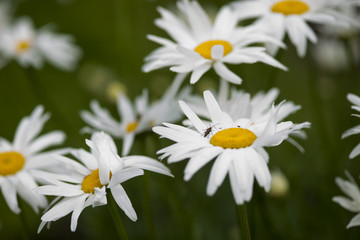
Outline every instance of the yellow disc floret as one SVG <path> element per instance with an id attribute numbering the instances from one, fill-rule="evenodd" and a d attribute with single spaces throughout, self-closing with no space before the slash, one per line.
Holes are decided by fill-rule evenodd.
<path id="1" fill-rule="evenodd" d="M 0 175 L 5 176 L 9 175 L 13 175 L 15 174 L 22 169 L 25 163 L 25 159 L 23 155 L 20 153 L 13 151 L 9 152 L 6 152 L 0 153 Z"/>
<path id="2" fill-rule="evenodd" d="M 138 125 L 138 123 L 136 120 L 135 122 L 129 123 L 126 127 L 126 132 L 129 132 L 127 133 L 135 131 Z"/>
<path id="3" fill-rule="evenodd" d="M 222 56 L 225 56 L 231 52 L 232 50 L 232 46 L 229 42 L 222 40 L 211 40 L 204 42 L 195 47 L 194 51 L 198 53 L 203 57 L 207 59 L 212 59 L 211 54 L 211 50 L 213 46 L 218 45 L 222 45 L 224 48 L 224 55 Z"/>
<path id="4" fill-rule="evenodd" d="M 83 180 L 81 189 L 86 193 L 94 193 L 96 187 L 100 188 L 104 187 L 103 186 L 100 181 L 99 176 L 99 169 L 95 169 L 97 170 L 92 171 L 90 175 L 86 176 Z"/>
<path id="5" fill-rule="evenodd" d="M 30 42 L 26 40 L 22 40 L 22 41 L 17 42 L 16 47 L 16 52 L 20 54 L 28 50 L 31 46 Z"/>
<path id="6" fill-rule="evenodd" d="M 304 2 L 299 0 L 285 0 L 276 3 L 272 6 L 271 11 L 277 13 L 281 13 L 285 15 L 292 15 L 296 14 L 298 15 L 302 14 L 306 12 L 310 9 L 308 5 Z"/>
<path id="7" fill-rule="evenodd" d="M 257 138 L 255 134 L 251 131 L 247 129 L 243 128 L 230 128 L 222 130 L 221 130 L 211 137 L 210 142 L 211 144 L 215 146 L 219 146 L 223 148 L 235 148 L 233 149 L 245 148 L 252 145 L 253 143 Z"/>

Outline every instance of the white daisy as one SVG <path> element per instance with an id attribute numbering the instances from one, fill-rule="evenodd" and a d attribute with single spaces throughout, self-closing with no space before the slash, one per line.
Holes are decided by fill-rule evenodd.
<path id="1" fill-rule="evenodd" d="M 342 23 L 346 22 L 346 17 L 337 9 L 340 4 L 340 0 L 333 0 L 330 1 L 324 0 L 247 0 L 245 1 L 239 1 L 234 4 L 239 20 L 254 18 L 258 18 L 256 25 L 263 28 L 263 31 L 281 41 L 284 39 L 285 33 L 287 33 L 290 39 L 297 49 L 298 55 L 304 57 L 306 53 L 308 39 L 313 43 L 317 43 L 317 36 L 313 29 L 309 26 L 308 22 L 310 23 L 325 24 Z M 276 53 L 279 47 L 270 43 L 268 44 L 268 48 L 272 54 Z M 342 0 L 342 2 L 348 2 Z"/>
<path id="2" fill-rule="evenodd" d="M 33 189 L 38 186 L 37 182 L 38 178 L 34 171 L 37 169 L 47 170 L 55 166 L 57 162 L 51 155 L 55 153 L 61 154 L 66 152 L 66 149 L 53 150 L 45 152 L 42 151 L 49 147 L 63 143 L 65 136 L 64 132 L 58 131 L 50 132 L 41 136 L 38 136 L 42 129 L 44 124 L 49 119 L 50 114 L 43 114 L 44 108 L 38 105 L 34 110 L 31 115 L 22 119 L 16 131 L 14 139 L 12 143 L 0 137 L 0 186 L 4 197 L 9 207 L 14 213 L 18 214 L 21 210 L 18 205 L 17 194 L 33 208 L 35 212 L 38 212 L 38 208 L 44 208 L 48 205 L 45 197 L 34 192 Z"/>
<path id="3" fill-rule="evenodd" d="M 360 190 L 358 186 L 352 177 L 348 174 L 350 181 L 345 180 L 339 177 L 337 177 L 335 181 L 336 183 L 342 191 L 346 194 L 348 198 L 342 196 L 338 196 L 334 197 L 333 198 L 332 200 L 337 203 L 342 207 L 349 211 L 356 213 L 358 213 L 351 220 L 347 227 L 348 228 L 356 226 L 360 226 Z"/>
<path id="4" fill-rule="evenodd" d="M 178 7 L 185 20 L 182 19 L 171 12 L 163 8 L 158 9 L 162 17 L 154 22 L 156 25 L 167 32 L 174 41 L 169 40 L 161 37 L 150 35 L 147 37 L 151 40 L 162 45 L 146 58 L 147 63 L 143 67 L 143 71 L 147 72 L 164 67 L 171 67 L 170 70 L 177 72 L 192 72 L 191 76 L 190 83 L 194 84 L 199 80 L 202 75 L 213 67 L 216 73 L 221 77 L 229 81 L 238 84 L 242 82 L 241 78 L 229 70 L 224 63 L 234 64 L 262 62 L 284 70 L 287 70 L 284 66 L 270 56 L 265 52 L 265 48 L 261 47 L 248 46 L 255 43 L 271 42 L 279 46 L 284 46 L 281 42 L 275 40 L 266 35 L 259 32 L 257 28 L 253 26 L 245 27 L 237 27 L 237 19 L 233 10 L 226 6 L 220 9 L 213 24 L 197 1 L 182 0 L 184 1 L 178 1 Z"/>
<path id="5" fill-rule="evenodd" d="M 93 134 L 91 141 L 86 139 L 86 144 L 90 147 L 91 153 L 81 149 L 72 151 L 72 155 L 81 162 L 81 164 L 69 158 L 61 156 L 55 157 L 67 166 L 69 170 L 68 174 L 55 174 L 38 171 L 38 176 L 51 185 L 39 186 L 36 191 L 41 194 L 55 196 L 59 197 L 56 200 L 62 199 L 47 211 L 41 218 L 42 222 L 38 231 L 40 232 L 46 223 L 58 220 L 72 212 L 71 223 L 71 231 L 75 231 L 77 226 L 78 219 L 81 213 L 86 207 L 90 206 L 94 207 L 107 204 L 106 194 L 111 193 L 118 205 L 132 221 L 136 221 L 137 217 L 136 213 L 121 183 L 144 173 L 143 169 L 171 176 L 169 169 L 158 161 L 144 156 L 130 156 L 122 158 L 117 154 L 117 150 L 114 142 L 111 137 L 103 132 Z"/>
<path id="6" fill-rule="evenodd" d="M 14 59 L 19 62 L 22 66 L 27 67 L 32 66 L 39 69 L 43 66 L 45 59 L 58 68 L 67 71 L 73 70 L 81 55 L 81 50 L 73 44 L 74 40 L 72 36 L 63 34 L 57 34 L 53 33 L 50 27 L 44 27 L 39 30 L 34 29 L 32 21 L 28 18 L 21 18 L 6 28 L 3 33 L 0 40 L 0 49 L 6 62 Z"/>
<path id="7" fill-rule="evenodd" d="M 161 124 L 163 122 L 173 122 L 177 121 L 182 117 L 181 112 L 177 105 L 176 100 L 180 97 L 187 95 L 187 89 L 177 94 L 179 88 L 185 77 L 185 74 L 178 74 L 171 85 L 165 93 L 161 100 L 155 102 L 149 105 L 148 102 L 148 94 L 147 90 L 144 90 L 142 95 L 136 98 L 134 106 L 133 106 L 128 98 L 122 94 L 119 95 L 117 101 L 117 109 L 122 121 L 115 120 L 106 109 L 101 108 L 98 102 L 94 100 L 90 103 L 91 110 L 95 113 L 91 113 L 87 111 L 81 111 L 80 115 L 85 122 L 90 125 L 93 129 L 87 127 L 83 129 L 83 132 L 94 132 L 98 130 L 102 130 L 117 138 L 123 138 L 123 142 L 122 155 L 127 155 L 129 152 L 133 143 L 135 136 L 140 133 L 151 130 L 153 126 Z"/>
<path id="8" fill-rule="evenodd" d="M 202 167 L 214 158 L 216 159 L 211 171 L 207 187 L 207 195 L 213 195 L 229 173 L 231 186 L 234 197 L 237 204 L 241 204 L 251 199 L 254 176 L 256 178 L 260 186 L 269 192 L 271 181 L 271 177 L 267 164 L 269 157 L 263 147 L 277 146 L 291 134 L 298 131 L 303 128 L 311 126 L 308 122 L 300 124 L 294 124 L 290 121 L 286 122 L 277 123 L 278 114 L 282 106 L 281 104 L 276 107 L 273 106 L 270 114 L 267 120 L 260 123 L 254 122 L 246 118 L 242 118 L 234 120 L 227 114 L 222 111 L 218 103 L 209 91 L 205 91 L 204 96 L 205 102 L 211 118 L 211 123 L 210 127 L 205 123 L 182 101 L 179 102 L 184 113 L 192 123 L 196 130 L 193 130 L 182 126 L 166 123 L 164 123 L 165 127 L 154 127 L 153 131 L 160 135 L 176 142 L 176 143 L 157 152 L 162 155 L 161 158 L 169 157 L 167 162 L 171 163 L 181 161 L 188 158 L 190 159 L 184 171 L 184 179 L 187 181 Z"/>
<path id="9" fill-rule="evenodd" d="M 234 86 L 230 89 L 227 81 L 222 80 L 220 86 L 218 96 L 217 94 L 218 103 L 221 109 L 233 119 L 238 119 L 245 118 L 254 123 L 260 123 L 269 119 L 271 112 L 271 107 L 279 94 L 279 90 L 275 88 L 270 89 L 267 93 L 261 92 L 257 93 L 255 96 L 251 97 L 250 94 L 242 90 L 237 90 Z M 194 95 L 186 98 L 187 103 L 196 114 L 207 119 L 210 119 L 210 114 L 207 110 L 205 101 L 199 96 Z M 278 112 L 276 122 L 281 121 L 293 113 L 301 109 L 301 105 L 296 105 L 291 102 L 284 102 Z M 297 131 L 290 136 L 286 140 L 292 144 L 302 152 L 304 152 L 304 150 L 300 144 L 291 137 L 296 137 L 304 139 L 307 137 L 304 131 Z M 191 121 L 184 121 L 184 124 L 191 125 Z M 217 125 L 212 127 L 217 127 Z"/>
<path id="10" fill-rule="evenodd" d="M 357 96 L 357 95 L 349 93 L 347 96 L 347 99 L 353 104 L 355 104 L 350 107 L 353 109 L 359 112 L 360 112 L 360 97 Z M 355 134 L 359 134 L 360 132 L 360 125 L 358 125 L 354 127 L 350 129 L 349 129 L 343 133 L 342 138 L 345 138 Z M 352 151 L 349 156 L 352 159 L 359 155 L 360 153 L 360 142 Z M 360 115 L 358 114 L 352 114 L 353 116 L 360 117 Z"/>

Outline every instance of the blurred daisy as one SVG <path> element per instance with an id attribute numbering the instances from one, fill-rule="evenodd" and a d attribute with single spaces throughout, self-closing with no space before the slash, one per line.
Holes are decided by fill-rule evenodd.
<path id="1" fill-rule="evenodd" d="M 14 59 L 20 63 L 23 67 L 27 67 L 31 66 L 37 68 L 37 69 L 42 68 L 45 60 L 62 70 L 67 71 L 73 70 L 76 66 L 76 64 L 81 55 L 81 50 L 73 44 L 74 40 L 72 36 L 63 34 L 54 34 L 49 26 L 43 28 L 39 30 L 34 29 L 32 21 L 28 18 L 21 18 L 13 24 L 8 26 L 4 31 L 0 41 L 0 50 L 4 56 L 3 65 L 12 59 Z"/>
<path id="2" fill-rule="evenodd" d="M 50 118 L 49 114 L 43 114 L 44 108 L 38 105 L 34 110 L 31 115 L 22 119 L 15 133 L 14 139 L 12 143 L 0 137 L 0 186 L 5 200 L 9 207 L 14 213 L 19 214 L 21 210 L 18 205 L 17 194 L 33 208 L 35 212 L 38 212 L 38 208 L 44 208 L 48 205 L 45 197 L 34 192 L 33 189 L 38 186 L 37 182 L 38 178 L 34 171 L 41 169 L 46 170 L 53 168 L 57 163 L 52 154 L 56 153 L 61 154 L 66 152 L 66 149 L 53 150 L 44 152 L 42 151 L 49 147 L 63 143 L 65 136 L 64 132 L 58 131 L 50 132 L 41 136 L 38 136 L 42 129 L 45 123 Z"/>
<path id="3" fill-rule="evenodd" d="M 287 33 L 291 41 L 295 46 L 300 57 L 304 57 L 306 53 L 308 39 L 313 43 L 317 43 L 317 36 L 313 29 L 309 26 L 307 22 L 321 24 L 332 24 L 338 22 L 346 23 L 346 18 L 338 8 L 341 3 L 339 2 L 350 2 L 352 1 L 334 0 L 329 1 L 325 0 L 247 0 L 245 1 L 239 1 L 234 4 L 234 6 L 237 10 L 237 15 L 240 21 L 241 20 L 253 18 L 258 18 L 256 25 L 263 29 L 263 31 L 281 41 L 284 39 L 285 33 Z M 278 51 L 278 46 L 271 44 L 268 44 L 269 51 L 274 54 Z"/>
<path id="4" fill-rule="evenodd" d="M 218 103 L 223 112 L 227 113 L 232 119 L 247 118 L 257 122 L 263 121 L 268 118 L 271 111 L 271 106 L 275 101 L 279 94 L 279 90 L 277 88 L 273 88 L 266 92 L 261 91 L 251 98 L 250 94 L 242 90 L 239 90 L 233 87 L 231 89 L 227 81 L 221 80 L 218 94 L 217 95 Z M 209 119 L 210 115 L 206 108 L 206 104 L 203 98 L 198 95 L 191 95 L 186 98 L 188 104 L 195 113 L 200 116 Z M 279 110 L 278 119 L 279 122 L 302 107 L 291 102 L 285 102 Z"/>
<path id="5" fill-rule="evenodd" d="M 204 94 L 205 103 L 211 117 L 211 121 L 210 125 L 205 123 L 192 111 L 188 105 L 181 101 L 179 103 L 184 113 L 192 123 L 196 130 L 193 130 L 182 126 L 166 123 L 164 123 L 165 127 L 154 127 L 152 131 L 177 143 L 158 151 L 158 154 L 162 154 L 161 159 L 168 157 L 168 162 L 171 163 L 181 161 L 188 158 L 190 159 L 184 171 L 184 178 L 187 182 L 202 167 L 214 158 L 216 159 L 212 167 L 207 187 L 207 195 L 213 195 L 224 180 L 228 173 L 232 190 L 236 203 L 240 205 L 252 198 L 254 176 L 260 185 L 268 192 L 270 188 L 271 180 L 271 176 L 267 164 L 269 157 L 264 148 L 279 145 L 284 140 L 288 138 L 289 134 L 296 132 L 303 128 L 309 127 L 310 123 L 294 124 L 290 121 L 277 123 L 278 113 L 282 106 L 281 104 L 276 107 L 272 106 L 271 113 L 266 121 L 260 122 L 254 122 L 246 118 L 242 118 L 234 120 L 227 114 L 222 111 L 218 103 L 209 91 L 205 91 Z"/>
<path id="6" fill-rule="evenodd" d="M 337 177 L 335 181 L 336 183 L 342 191 L 346 194 L 348 198 L 342 196 L 338 196 L 334 197 L 333 198 L 332 200 L 337 203 L 342 207 L 349 211 L 356 213 L 358 213 L 351 220 L 347 227 L 348 228 L 356 226 L 360 226 L 360 190 L 358 186 L 352 177 L 348 174 L 350 181 L 345 180 L 339 177 Z"/>
<path id="7" fill-rule="evenodd" d="M 360 97 L 356 96 L 358 95 L 352 94 L 351 93 L 347 95 L 347 99 L 353 104 L 355 104 L 350 107 L 353 109 L 359 112 L 360 112 Z M 360 125 L 358 125 L 354 127 L 350 129 L 349 129 L 343 133 L 342 138 L 345 138 L 355 134 L 359 134 L 360 132 Z M 359 155 L 360 153 L 360 142 L 351 152 L 349 157 L 352 159 Z M 360 117 L 360 115 L 358 114 L 352 114 L 353 116 Z"/>
<path id="8" fill-rule="evenodd" d="M 135 136 L 140 133 L 151 130 L 153 126 L 161 124 L 163 122 L 173 122 L 177 121 L 182 117 L 181 112 L 176 103 L 176 99 L 187 94 L 187 89 L 177 94 L 179 88 L 185 77 L 185 74 L 178 74 L 171 85 L 160 100 L 148 105 L 148 94 L 147 90 L 144 90 L 142 95 L 136 98 L 134 107 L 125 95 L 120 94 L 117 99 L 117 109 L 122 121 L 115 120 L 110 114 L 108 110 L 101 108 L 98 102 L 94 100 L 90 104 L 91 110 L 95 113 L 91 113 L 87 111 L 81 111 L 80 115 L 84 121 L 93 128 L 86 127 L 81 130 L 84 132 L 88 132 L 92 133 L 98 130 L 102 130 L 117 138 L 122 138 L 123 142 L 122 155 L 127 155 L 129 152 L 133 143 Z"/>
<path id="9" fill-rule="evenodd" d="M 259 32 L 257 28 L 253 26 L 245 27 L 237 27 L 237 19 L 233 10 L 226 6 L 221 8 L 213 24 L 207 14 L 202 8 L 197 1 L 182 0 L 184 1 L 178 1 L 178 7 L 185 20 L 182 19 L 166 9 L 158 8 L 162 18 L 155 20 L 156 25 L 167 32 L 174 41 L 169 40 L 161 37 L 150 35 L 147 37 L 151 40 L 163 46 L 153 52 L 145 59 L 147 62 L 143 67 L 143 71 L 147 72 L 164 67 L 171 67 L 170 70 L 177 72 L 192 72 L 190 82 L 193 84 L 197 82 L 204 73 L 213 68 L 218 75 L 226 80 L 239 85 L 242 81 L 241 78 L 228 69 L 224 63 L 234 64 L 262 62 L 281 69 L 286 70 L 285 67 L 266 53 L 263 47 L 248 46 L 255 43 L 270 42 L 278 46 L 284 46 L 281 42 L 267 36 Z"/>
<path id="10" fill-rule="evenodd" d="M 57 155 L 57 159 L 70 168 L 68 174 L 56 174 L 41 172 L 37 175 L 51 184 L 43 186 L 37 188 L 37 193 L 46 195 L 57 196 L 56 200 L 60 200 L 45 213 L 41 218 L 42 222 L 38 231 L 40 232 L 46 223 L 58 220 L 72 212 L 71 223 L 71 231 L 75 231 L 77 226 L 78 219 L 81 213 L 86 207 L 91 206 L 95 207 L 107 204 L 107 200 L 106 195 L 111 193 L 118 205 L 132 221 L 136 221 L 137 217 L 136 213 L 121 183 L 144 173 L 143 169 L 163 174 L 168 176 L 172 176 L 168 168 L 158 161 L 144 156 L 130 156 L 122 158 L 117 154 L 117 150 L 114 142 L 111 137 L 103 132 L 94 133 L 91 140 L 85 141 L 92 151 L 90 153 L 82 149 L 72 151 L 72 155 L 82 163 L 80 163 L 69 158 Z"/>

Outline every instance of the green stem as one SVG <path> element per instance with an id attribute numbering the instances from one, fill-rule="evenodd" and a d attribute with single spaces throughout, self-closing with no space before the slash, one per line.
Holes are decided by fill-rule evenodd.
<path id="1" fill-rule="evenodd" d="M 156 230 L 155 225 L 153 219 L 153 211 L 152 211 L 150 195 L 149 188 L 149 181 L 147 173 L 145 173 L 142 180 L 142 185 L 144 197 L 143 196 L 144 209 L 145 213 L 146 223 L 148 234 L 148 239 L 152 239 L 153 240 L 157 239 L 156 234 Z"/>
<path id="2" fill-rule="evenodd" d="M 149 239 L 153 240 L 157 239 L 156 234 L 156 230 L 154 222 L 153 212 L 151 204 L 151 199 L 149 187 L 149 178 L 147 174 L 148 173 L 145 173 L 142 179 L 143 203 L 144 205 L 145 216 L 148 238 Z M 152 152 L 153 148 L 150 143 L 152 142 L 151 134 L 147 133 L 143 138 L 144 141 L 142 143 L 144 148 L 143 153 L 145 156 L 152 157 L 153 153 Z"/>
<path id="3" fill-rule="evenodd" d="M 111 215 L 114 223 L 116 227 L 118 233 L 121 240 L 127 240 L 129 239 L 125 229 L 121 220 L 120 213 L 119 215 L 118 207 L 111 193 L 107 193 L 107 198 L 108 204 L 107 204 Z"/>
<path id="4" fill-rule="evenodd" d="M 239 224 L 241 240 L 251 240 L 250 232 L 248 222 L 246 210 L 246 206 L 245 203 L 241 205 L 237 205 L 238 214 L 239 220 Z"/>
<path id="5" fill-rule="evenodd" d="M 25 240 L 30 240 L 30 239 L 29 235 L 30 236 L 27 223 L 26 224 L 26 219 L 24 213 L 24 208 L 20 206 L 21 211 L 19 215 L 20 223 L 21 223 L 21 227 L 22 239 Z M 19 204 L 21 204 L 20 202 L 22 201 L 19 201 Z"/>

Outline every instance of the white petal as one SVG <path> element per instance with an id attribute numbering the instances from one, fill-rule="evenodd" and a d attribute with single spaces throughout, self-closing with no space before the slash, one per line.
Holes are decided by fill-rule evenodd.
<path id="1" fill-rule="evenodd" d="M 133 167 L 142 169 L 170 176 L 173 176 L 170 172 L 169 168 L 168 168 L 162 163 L 161 162 L 148 157 L 142 156 L 128 156 L 130 157 L 125 157 L 123 158 L 125 166 L 126 167 Z"/>
<path id="2" fill-rule="evenodd" d="M 115 200 L 118 205 L 132 221 L 136 221 L 137 220 L 137 216 L 135 211 L 131 203 L 131 202 L 122 186 L 121 185 L 117 185 L 111 188 L 110 189 L 112 194 Z"/>
<path id="3" fill-rule="evenodd" d="M 350 159 L 352 159 L 359 155 L 360 153 L 360 142 L 351 152 L 349 156 Z"/>
<path id="4" fill-rule="evenodd" d="M 36 189 L 36 192 L 40 194 L 54 196 L 58 196 L 71 197 L 81 195 L 85 193 L 80 189 L 81 188 L 77 185 L 74 185 L 72 188 L 69 183 L 68 186 L 54 186 L 50 185 L 46 186 L 41 186 Z"/>
<path id="5" fill-rule="evenodd" d="M 347 228 L 353 227 L 356 226 L 360 226 L 360 214 L 357 214 L 356 216 L 352 218 L 350 222 L 347 226 Z"/>
<path id="6" fill-rule="evenodd" d="M 208 71 L 211 67 L 212 66 L 206 63 L 202 65 L 201 65 L 193 70 L 193 73 L 191 75 L 190 82 L 191 84 L 195 84 L 201 77 L 202 75 Z"/>
<path id="7" fill-rule="evenodd" d="M 219 154 L 223 149 L 219 147 L 208 147 L 210 148 L 205 148 L 197 152 L 197 154 L 190 159 L 184 171 L 184 179 L 185 181 L 189 181 L 194 174 L 201 168 Z"/>
<path id="8" fill-rule="evenodd" d="M 181 101 L 179 101 L 179 104 L 182 110 L 187 117 L 192 123 L 195 128 L 196 128 L 198 132 L 200 132 L 204 131 L 207 127 L 200 119 L 190 108 L 185 102 Z"/>
<path id="9" fill-rule="evenodd" d="M 214 69 L 218 75 L 226 80 L 235 84 L 241 84 L 242 80 L 242 79 L 228 69 L 224 64 L 220 62 L 217 62 L 213 65 Z"/>
<path id="10" fill-rule="evenodd" d="M 8 180 L 6 179 L 5 178 L 1 184 L 1 189 L 5 200 L 9 207 L 14 213 L 19 214 L 21 211 L 18 205 L 18 203 L 16 193 L 16 187 Z"/>
<path id="11" fill-rule="evenodd" d="M 71 226 L 70 228 L 72 232 L 75 232 L 77 225 L 78 219 L 85 206 L 85 201 L 87 197 L 88 196 L 84 195 L 82 197 L 77 200 L 75 205 L 73 211 L 71 218 Z"/>
<path id="12" fill-rule="evenodd" d="M 134 177 L 139 176 L 144 174 L 144 171 L 140 169 L 131 167 L 129 168 L 123 169 L 118 171 L 113 174 L 110 182 L 108 186 L 110 188 L 118 184 L 120 184 Z"/>
<path id="13" fill-rule="evenodd" d="M 214 60 L 220 60 L 224 55 L 224 47 L 221 45 L 214 45 L 211 49 L 211 58 Z"/>

